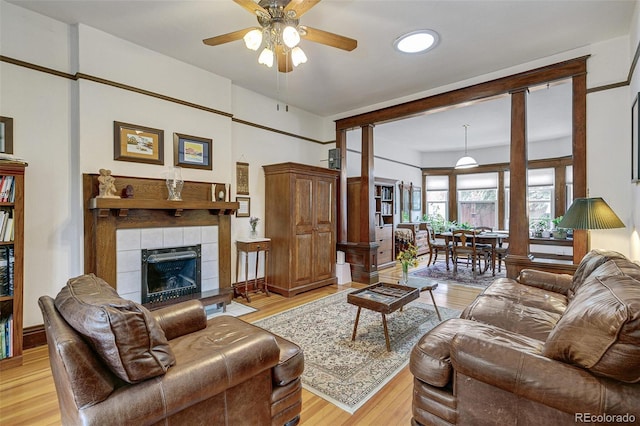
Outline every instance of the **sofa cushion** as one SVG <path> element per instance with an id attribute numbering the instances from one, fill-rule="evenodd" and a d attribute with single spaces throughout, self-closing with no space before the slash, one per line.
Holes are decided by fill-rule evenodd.
<path id="1" fill-rule="evenodd" d="M 175 359 L 164 333 L 148 310 L 135 302 L 121 298 L 114 289 L 103 280 L 92 274 L 71 278 L 55 299 L 55 306 L 69 325 L 86 338 L 97 353 L 114 374 L 126 382 L 133 383 L 164 374 L 170 366 L 175 363 Z"/>
<path id="2" fill-rule="evenodd" d="M 501 278 L 496 280 L 482 292 L 486 296 L 501 297 L 514 300 L 523 305 L 540 309 L 561 315 L 565 311 L 567 304 L 567 299 L 563 294 L 536 287 L 526 284 L 522 284 L 512 279 L 505 278 Z"/>
<path id="3" fill-rule="evenodd" d="M 595 374 L 630 383 L 640 382 L 640 282 L 632 277 L 621 273 L 608 275 L 597 274 L 596 270 L 577 290 L 573 300 L 569 304 L 563 316 L 552 331 L 544 346 L 543 354 L 548 357 L 573 364 L 586 369 Z M 616 269 L 616 260 L 602 264 L 603 269 Z"/>
<path id="4" fill-rule="evenodd" d="M 581 261 L 573 276 L 573 282 L 571 287 L 568 292 L 568 298 L 570 299 L 574 297 L 576 291 L 595 270 L 605 263 L 612 259 L 621 259 L 626 260 L 626 257 L 618 252 L 595 249 L 586 254 Z"/>

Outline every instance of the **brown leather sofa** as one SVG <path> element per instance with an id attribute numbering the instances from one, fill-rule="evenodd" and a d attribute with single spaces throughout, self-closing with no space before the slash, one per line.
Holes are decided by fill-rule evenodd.
<path id="1" fill-rule="evenodd" d="M 640 265 L 629 260 L 619 253 L 593 250 L 584 257 L 573 276 L 523 269 L 517 280 L 498 278 L 464 310 L 459 318 L 447 320 L 422 337 L 412 350 L 410 366 L 414 379 L 412 425 L 573 425 L 581 423 L 614 424 L 640 422 Z"/>
<path id="2" fill-rule="evenodd" d="M 304 367 L 303 353 L 297 345 L 234 317 L 220 316 L 207 321 L 202 304 L 198 301 L 185 302 L 151 312 L 136 303 L 120 298 L 108 284 L 93 275 L 85 275 L 70 280 L 55 299 L 44 295 L 39 301 L 45 324 L 51 366 L 64 425 L 218 425 L 281 425 L 298 423 L 301 410 L 301 387 L 300 376 Z"/>

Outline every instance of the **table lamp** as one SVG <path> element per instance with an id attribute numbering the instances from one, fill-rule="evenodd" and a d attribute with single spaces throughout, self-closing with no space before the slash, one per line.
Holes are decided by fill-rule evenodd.
<path id="1" fill-rule="evenodd" d="M 561 220 L 556 227 L 575 229 L 603 229 L 624 228 L 625 225 L 605 201 L 599 197 L 593 198 L 576 198 Z"/>

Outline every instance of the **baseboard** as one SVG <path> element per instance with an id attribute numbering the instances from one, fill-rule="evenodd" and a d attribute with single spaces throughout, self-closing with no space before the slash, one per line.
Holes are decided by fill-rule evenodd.
<path id="1" fill-rule="evenodd" d="M 34 326 L 23 328 L 23 349 L 28 349 L 33 348 L 47 344 L 45 329 L 43 324 Z"/>

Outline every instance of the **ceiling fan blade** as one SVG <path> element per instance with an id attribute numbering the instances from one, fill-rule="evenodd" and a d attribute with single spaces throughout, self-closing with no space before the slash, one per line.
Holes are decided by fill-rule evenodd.
<path id="1" fill-rule="evenodd" d="M 284 46 L 278 45 L 280 46 L 276 46 L 276 53 L 278 69 L 279 72 L 286 73 L 292 71 L 293 67 L 290 50 L 285 51 Z"/>
<path id="2" fill-rule="evenodd" d="M 294 12 L 296 14 L 291 18 L 298 19 L 305 13 L 319 2 L 321 0 L 291 0 L 285 8 L 285 14 L 290 11 Z"/>
<path id="3" fill-rule="evenodd" d="M 337 48 L 348 51 L 354 50 L 357 46 L 357 40 L 325 31 L 305 26 L 301 26 L 302 30 L 301 37 L 308 40 Z"/>
<path id="4" fill-rule="evenodd" d="M 244 29 L 225 34 L 209 38 L 203 40 L 203 43 L 210 46 L 214 46 L 242 39 L 246 33 L 254 28 L 246 28 Z"/>
<path id="5" fill-rule="evenodd" d="M 258 4 L 252 0 L 233 0 L 233 1 L 241 6 L 251 13 L 255 15 L 259 15 L 261 13 L 265 14 L 266 16 L 270 16 L 269 15 L 268 11 Z"/>

